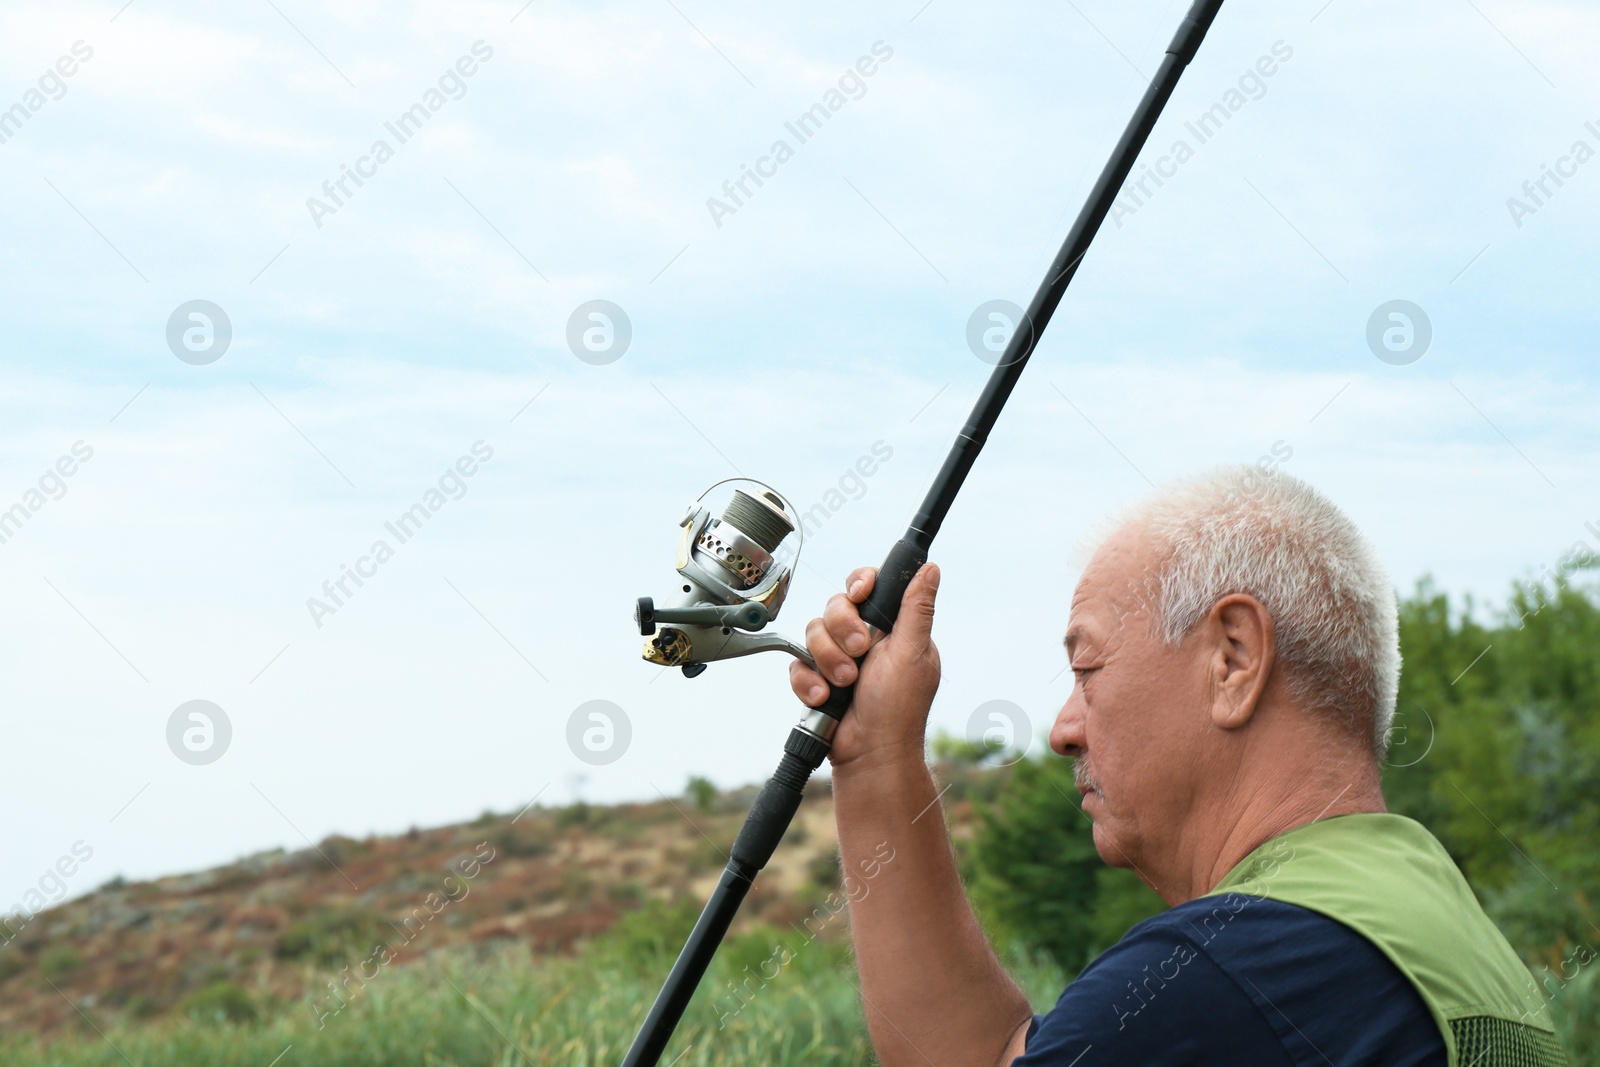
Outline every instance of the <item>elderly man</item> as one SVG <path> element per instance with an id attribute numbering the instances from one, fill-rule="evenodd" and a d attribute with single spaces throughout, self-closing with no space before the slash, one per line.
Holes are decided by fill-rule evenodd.
<path id="1" fill-rule="evenodd" d="M 1172 907 L 1135 927 L 1071 981 L 1049 1014 L 1036 1015 L 987 942 L 963 892 L 942 818 L 921 818 L 939 796 L 923 756 L 926 720 L 941 672 L 930 634 L 939 570 L 926 564 L 908 588 L 896 629 L 856 666 L 872 637 L 856 611 L 874 584 L 874 569 L 858 569 L 806 633 L 820 673 L 795 663 L 791 683 L 804 703 L 821 704 L 831 683 L 858 682 L 853 708 L 835 738 L 831 756 L 840 847 L 846 871 L 855 869 L 884 840 L 896 849 L 895 870 L 850 910 L 869 1033 L 883 1065 L 1425 1065 L 1546 1067 L 1565 1063 L 1535 985 L 1436 839 L 1418 822 L 1386 813 L 1379 770 L 1395 703 L 1400 666 L 1394 592 L 1372 549 L 1349 519 L 1314 489 L 1291 477 L 1239 466 L 1169 490 L 1138 509 L 1096 550 L 1075 589 L 1065 643 L 1075 683 L 1050 732 L 1050 748 L 1075 760 L 1075 776 L 1102 860 L 1132 869 Z"/>

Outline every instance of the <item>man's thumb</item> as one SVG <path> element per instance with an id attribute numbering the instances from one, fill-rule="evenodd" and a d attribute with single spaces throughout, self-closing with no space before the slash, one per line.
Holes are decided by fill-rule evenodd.
<path id="1" fill-rule="evenodd" d="M 940 575 L 937 565 L 928 562 L 922 566 L 907 587 L 895 628 L 896 635 L 903 634 L 908 645 L 919 651 L 930 643 L 936 596 Z"/>

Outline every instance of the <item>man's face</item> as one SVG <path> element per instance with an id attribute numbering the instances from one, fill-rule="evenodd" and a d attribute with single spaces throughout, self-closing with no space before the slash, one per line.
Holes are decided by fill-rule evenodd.
<path id="1" fill-rule="evenodd" d="M 1169 649 L 1156 633 L 1156 561 L 1138 527 L 1124 527 L 1105 542 L 1086 568 L 1073 597 L 1066 645 L 1076 681 L 1050 733 L 1050 746 L 1059 754 L 1073 757 L 1085 813 L 1093 820 L 1096 849 L 1108 865 L 1141 868 L 1145 858 L 1176 845 L 1203 783 L 1208 692 L 1202 658 L 1189 640 Z"/>

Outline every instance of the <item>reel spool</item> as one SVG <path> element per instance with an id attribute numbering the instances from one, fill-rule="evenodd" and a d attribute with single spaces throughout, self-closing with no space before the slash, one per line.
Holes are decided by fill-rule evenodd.
<path id="1" fill-rule="evenodd" d="M 684 582 L 670 607 L 657 608 L 650 597 L 639 598 L 634 616 L 645 641 L 642 658 L 663 667 L 680 667 L 686 677 L 698 677 L 709 662 L 773 650 L 786 652 L 814 667 L 807 649 L 780 634 L 759 632 L 779 614 L 804 542 L 796 511 L 775 489 L 752 479 L 729 479 L 714 484 L 690 504 L 682 520 L 675 566 Z M 758 488 L 754 493 L 735 488 L 720 518 L 701 502 L 715 488 L 738 480 Z M 798 538 L 791 556 L 784 547 L 791 535 Z"/>

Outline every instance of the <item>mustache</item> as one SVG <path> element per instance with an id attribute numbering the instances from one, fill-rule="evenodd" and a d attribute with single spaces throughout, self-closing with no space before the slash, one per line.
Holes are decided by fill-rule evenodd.
<path id="1" fill-rule="evenodd" d="M 1100 792 L 1099 785 L 1087 763 L 1086 757 L 1079 757 L 1074 762 L 1072 771 L 1075 785 L 1081 788 L 1087 788 L 1096 792 Z"/>

